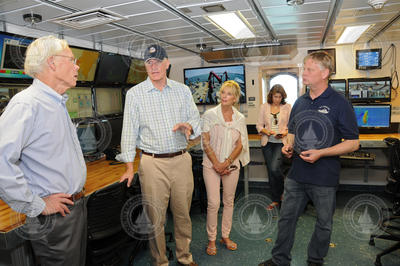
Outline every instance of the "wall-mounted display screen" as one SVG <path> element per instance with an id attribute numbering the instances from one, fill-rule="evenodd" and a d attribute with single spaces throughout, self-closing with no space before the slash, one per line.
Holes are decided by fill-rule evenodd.
<path id="1" fill-rule="evenodd" d="M 108 53 L 102 52 L 100 56 L 100 59 L 98 64 L 96 73 L 95 78 L 95 85 L 117 85 L 125 83 L 129 69 L 131 60 L 130 57 L 112 53 Z"/>
<path id="2" fill-rule="evenodd" d="M 344 79 L 333 79 L 329 80 L 329 83 L 332 88 L 341 94 L 346 97 L 346 80 Z"/>
<path id="3" fill-rule="evenodd" d="M 382 55 L 382 49 L 378 48 L 380 49 L 374 49 L 356 50 L 356 69 L 361 70 L 380 69 L 381 67 Z"/>
<path id="4" fill-rule="evenodd" d="M 24 71 L 24 67 L 25 55 L 27 48 L 33 40 L 29 38 L 25 38 L 21 36 L 1 33 L 0 36 L 0 54 L 1 58 L 0 65 L 0 78 L 26 79 L 32 79 Z"/>
<path id="5" fill-rule="evenodd" d="M 241 104 L 246 102 L 245 71 L 244 65 L 230 65 L 228 66 L 220 66 L 197 68 L 184 69 L 184 82 L 190 89 L 192 93 L 195 104 L 218 104 L 218 92 L 221 86 L 224 82 L 228 80 L 232 80 L 236 81 L 239 85 L 241 89 L 241 93 L 239 101 Z"/>
<path id="6" fill-rule="evenodd" d="M 96 102 L 97 114 L 100 115 L 107 115 L 122 114 L 123 110 L 122 99 L 122 91 L 121 89 L 113 88 L 95 88 Z"/>
<path id="7" fill-rule="evenodd" d="M 353 102 L 389 102 L 391 99 L 391 80 L 388 76 L 384 78 L 366 78 L 348 79 L 348 95 L 349 99 Z"/>
<path id="8" fill-rule="evenodd" d="M 71 47 L 72 53 L 73 51 L 74 56 L 77 60 L 77 64 L 79 65 L 78 76 L 78 81 L 85 82 L 93 82 L 95 76 L 97 65 L 98 60 L 100 53 L 97 51 L 86 49 Z"/>
<path id="9" fill-rule="evenodd" d="M 357 120 L 357 123 L 360 128 L 389 128 L 391 119 L 391 104 L 371 105 L 364 104 L 366 105 L 353 105 Z"/>
<path id="10" fill-rule="evenodd" d="M 128 84 L 136 85 L 145 80 L 146 80 L 147 76 L 147 73 L 145 68 L 144 61 L 141 59 L 132 58 L 126 82 Z"/>
<path id="11" fill-rule="evenodd" d="M 69 114 L 71 118 L 78 118 L 93 117 L 92 99 L 91 88 L 89 87 L 75 87 L 77 88 L 72 88 L 68 90 L 67 89 L 68 101 L 66 102 L 66 106 Z"/>

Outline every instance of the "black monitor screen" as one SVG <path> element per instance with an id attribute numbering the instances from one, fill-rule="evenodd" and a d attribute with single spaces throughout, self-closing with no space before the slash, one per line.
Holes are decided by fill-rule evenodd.
<path id="1" fill-rule="evenodd" d="M 353 102 L 389 102 L 391 99 L 391 79 L 388 77 L 384 78 L 354 79 L 348 79 L 348 95 L 349 99 Z"/>
<path id="2" fill-rule="evenodd" d="M 1 59 L 0 64 L 0 78 L 25 79 L 32 79 L 24 71 L 25 55 L 28 45 L 34 40 L 20 36 L 4 34 L 0 34 L 0 55 Z"/>
<path id="3" fill-rule="evenodd" d="M 101 54 L 95 78 L 95 85 L 116 85 L 125 83 L 129 69 L 130 65 L 130 57 L 117 54 L 109 53 L 101 53 Z"/>
<path id="4" fill-rule="evenodd" d="M 212 67 L 196 68 L 184 69 L 184 82 L 190 89 L 192 93 L 195 104 L 218 104 L 218 92 L 221 86 L 225 81 L 230 80 L 234 80 L 240 85 L 241 91 L 239 102 L 244 104 L 246 101 L 245 72 L 244 65 L 232 65 L 228 66 L 218 66 Z"/>
<path id="5" fill-rule="evenodd" d="M 368 49 L 364 50 L 357 50 L 356 53 L 356 69 L 360 70 L 379 69 L 381 68 L 381 64 L 382 58 L 381 53 L 382 55 L 382 49 Z"/>
<path id="6" fill-rule="evenodd" d="M 329 83 L 332 88 L 341 94 L 346 97 L 346 80 L 344 79 L 331 79 L 333 80 L 329 80 Z"/>
<path id="7" fill-rule="evenodd" d="M 360 128 L 390 128 L 391 112 L 391 104 L 383 104 L 381 105 L 355 105 L 353 106 L 357 120 L 357 123 Z"/>

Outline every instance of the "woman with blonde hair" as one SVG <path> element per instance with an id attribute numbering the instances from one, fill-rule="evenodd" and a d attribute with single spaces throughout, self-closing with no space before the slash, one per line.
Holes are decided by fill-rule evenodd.
<path id="1" fill-rule="evenodd" d="M 271 191 L 272 202 L 266 209 L 270 211 L 279 206 L 284 187 L 284 177 L 281 169 L 282 167 L 282 156 L 281 151 L 288 132 L 287 126 L 291 109 L 291 106 L 285 100 L 287 96 L 285 90 L 280 84 L 276 84 L 270 90 L 267 97 L 267 102 L 261 105 L 258 119 L 256 127 L 260 135 L 261 133 L 261 142 L 262 150 L 266 164 Z"/>
<path id="2" fill-rule="evenodd" d="M 202 118 L 202 147 L 204 151 L 203 158 L 203 175 L 207 193 L 208 204 L 207 213 L 207 223 L 208 243 L 206 251 L 207 255 L 216 255 L 217 252 L 216 243 L 218 216 L 218 212 L 220 204 L 220 185 L 222 180 L 223 192 L 223 202 L 224 206 L 223 210 L 221 231 L 222 235 L 220 242 L 225 245 L 228 250 L 237 250 L 237 244 L 229 238 L 232 225 L 234 198 L 240 171 L 240 162 L 244 167 L 249 161 L 249 150 L 247 129 L 244 115 L 239 112 L 233 105 L 239 100 L 240 92 L 240 88 L 237 82 L 230 80 L 223 83 L 219 91 L 220 97 L 220 104 L 212 109 L 206 111 Z"/>

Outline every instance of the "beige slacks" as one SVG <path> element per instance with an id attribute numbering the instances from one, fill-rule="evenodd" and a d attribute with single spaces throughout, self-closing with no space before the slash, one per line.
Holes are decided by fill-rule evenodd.
<path id="1" fill-rule="evenodd" d="M 223 238 L 228 238 L 231 230 L 232 225 L 232 221 L 234 201 L 235 194 L 238 181 L 239 177 L 239 169 L 232 171 L 229 175 L 225 175 L 221 177 L 214 169 L 205 167 L 203 165 L 203 176 L 207 192 L 208 205 L 207 208 L 207 229 L 208 237 L 209 241 L 215 241 L 217 234 L 218 212 L 220 205 L 220 188 L 221 180 L 222 178 L 223 192 L 223 210 L 221 232 Z"/>
<path id="2" fill-rule="evenodd" d="M 190 154 L 186 153 L 170 158 L 154 158 L 148 155 L 142 155 L 139 167 L 139 177 L 143 199 L 151 204 L 144 206 L 148 216 L 154 228 L 154 234 L 150 236 L 149 244 L 152 257 L 154 261 L 154 265 L 160 266 L 164 266 L 168 265 L 168 259 L 166 255 L 166 247 L 164 227 L 166 218 L 166 211 L 170 201 L 170 208 L 173 215 L 174 230 L 176 245 L 176 257 L 179 262 L 183 264 L 188 264 L 194 261 L 190 252 L 190 246 L 192 235 L 191 219 L 189 214 L 191 203 L 194 184 L 192 168 L 192 162 Z"/>

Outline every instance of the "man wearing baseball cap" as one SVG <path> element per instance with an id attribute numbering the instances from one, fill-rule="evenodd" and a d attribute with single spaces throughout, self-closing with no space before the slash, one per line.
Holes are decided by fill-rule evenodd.
<path id="1" fill-rule="evenodd" d="M 121 145 L 121 154 L 117 156 L 117 159 L 126 163 L 126 172 L 121 176 L 120 181 L 128 180 L 127 185 L 130 186 L 134 177 L 133 163 L 137 147 L 143 151 L 139 167 L 139 177 L 143 200 L 152 204 L 144 204 L 145 210 L 151 222 L 153 229 L 149 237 L 150 250 L 154 261 L 154 265 L 168 265 L 164 227 L 168 202 L 173 215 L 176 246 L 176 256 L 179 265 L 197 265 L 193 260 L 190 248 L 192 234 L 191 221 L 189 214 L 191 204 L 193 188 L 193 177 L 191 156 L 186 151 L 187 141 L 200 135 L 200 116 L 189 89 L 187 86 L 167 78 L 166 72 L 170 64 L 165 49 L 156 44 L 148 46 L 144 53 L 145 67 L 148 75 L 147 79 L 129 90 L 126 97 Z"/>

